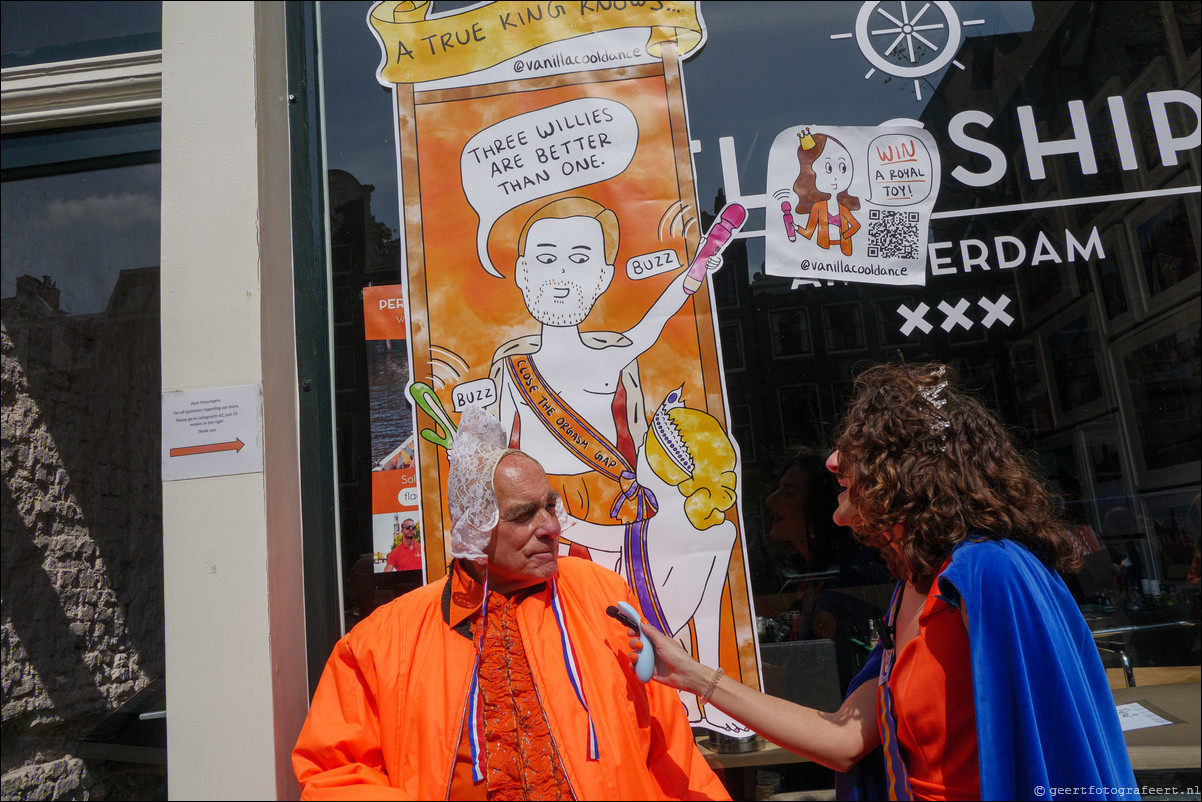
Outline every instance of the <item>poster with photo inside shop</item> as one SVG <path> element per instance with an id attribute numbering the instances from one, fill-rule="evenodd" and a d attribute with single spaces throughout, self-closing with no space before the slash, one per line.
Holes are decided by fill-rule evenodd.
<path id="1" fill-rule="evenodd" d="M 409 570 L 422 567 L 422 550 L 420 546 L 420 502 L 414 458 L 414 442 L 411 404 L 404 391 L 409 378 L 404 299 L 401 285 L 363 287 L 365 338 L 367 358 L 372 479 L 373 567 L 376 574 L 390 569 L 389 557 L 396 551 L 391 567 L 394 571 L 399 564 Z M 408 526 L 414 527 L 408 541 L 417 540 L 416 555 L 400 553 Z"/>

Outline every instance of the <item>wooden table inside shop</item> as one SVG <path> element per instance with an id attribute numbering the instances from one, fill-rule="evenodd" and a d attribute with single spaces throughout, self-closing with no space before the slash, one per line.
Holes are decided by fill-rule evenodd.
<path id="1" fill-rule="evenodd" d="M 708 746 L 708 734 L 700 734 L 695 737 L 698 748 L 707 761 L 717 771 L 720 766 L 724 777 L 726 786 L 734 799 L 755 799 L 755 770 L 760 767 L 810 761 L 761 737 L 757 737 L 757 741 L 762 747 L 754 751 L 733 753 L 721 753 L 711 750 Z M 742 795 L 736 794 L 735 789 L 743 789 Z"/>
<path id="2" fill-rule="evenodd" d="M 1124 735 L 1133 768 L 1137 771 L 1197 770 L 1202 767 L 1202 684 L 1190 683 L 1137 686 L 1113 690 L 1116 705 L 1136 702 L 1164 717 L 1174 720 L 1173 724 L 1127 731 Z"/>

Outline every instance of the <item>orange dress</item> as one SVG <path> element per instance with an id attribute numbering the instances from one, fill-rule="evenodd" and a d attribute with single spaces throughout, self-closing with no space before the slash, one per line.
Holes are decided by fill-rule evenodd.
<path id="1" fill-rule="evenodd" d="M 937 579 L 919 615 L 919 634 L 902 647 L 896 658 L 889 680 L 889 689 L 893 699 L 898 743 L 914 798 L 927 800 L 980 799 L 978 749 L 968 635 L 958 609 L 939 598 Z"/>

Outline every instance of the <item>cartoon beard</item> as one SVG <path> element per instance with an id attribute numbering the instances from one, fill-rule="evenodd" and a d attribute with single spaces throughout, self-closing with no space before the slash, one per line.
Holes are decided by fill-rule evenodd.
<path id="1" fill-rule="evenodd" d="M 577 326 L 585 320 L 602 291 L 602 277 L 598 276 L 595 284 L 591 289 L 574 280 L 563 278 L 556 280 L 548 279 L 535 286 L 529 285 L 528 270 L 520 268 L 518 282 L 528 309 L 533 318 L 544 325 L 557 326 Z M 570 291 L 563 297 L 556 297 L 566 287 Z"/>

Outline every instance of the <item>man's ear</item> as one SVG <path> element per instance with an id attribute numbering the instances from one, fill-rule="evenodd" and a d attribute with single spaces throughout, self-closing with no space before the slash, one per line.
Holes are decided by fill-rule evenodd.
<path id="1" fill-rule="evenodd" d="M 615 275 L 615 266 L 612 264 L 605 264 L 602 273 L 602 279 L 600 289 L 602 293 L 608 289 Z"/>

